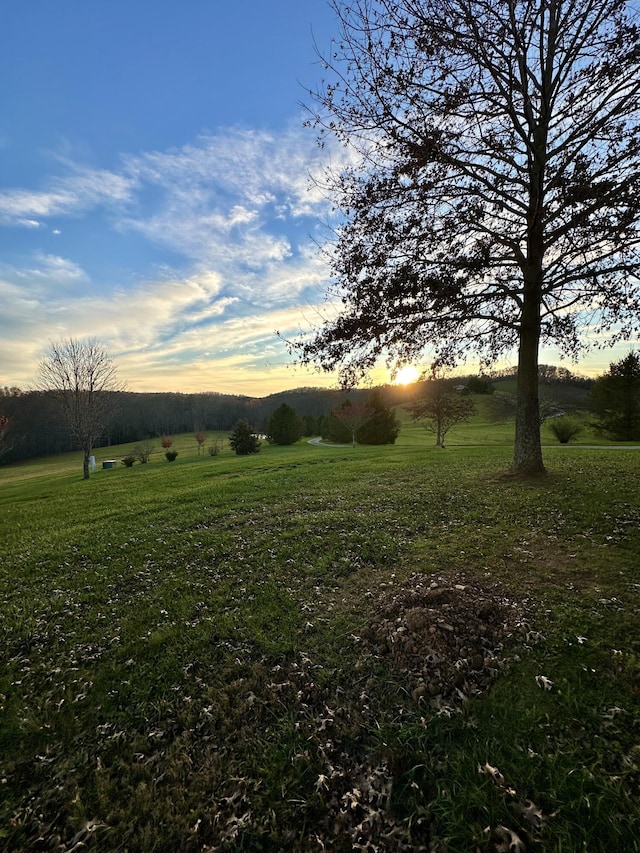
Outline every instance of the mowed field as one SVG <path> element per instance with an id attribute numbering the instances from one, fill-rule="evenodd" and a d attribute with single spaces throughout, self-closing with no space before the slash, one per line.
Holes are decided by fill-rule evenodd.
<path id="1" fill-rule="evenodd" d="M 102 470 L 102 459 L 121 459 L 132 447 L 97 449 L 98 470 L 85 482 L 77 453 L 0 469 L 0 849 L 10 851 L 511 851 L 640 851 L 640 452 L 629 448 L 559 447 L 544 430 L 546 479 L 527 483 L 508 477 L 513 426 L 490 424 L 481 414 L 451 431 L 444 451 L 422 427 L 406 423 L 394 447 L 263 447 L 255 457 L 235 457 L 227 446 L 217 456 L 198 455 L 194 436 L 175 436 L 176 462 L 166 462 L 158 440 L 149 464 Z"/>

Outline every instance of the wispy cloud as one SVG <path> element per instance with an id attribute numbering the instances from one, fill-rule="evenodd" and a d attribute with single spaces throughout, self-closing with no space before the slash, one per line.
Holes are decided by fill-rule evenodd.
<path id="1" fill-rule="evenodd" d="M 8 189 L 0 192 L 0 223 L 4 225 L 13 225 L 33 228 L 41 224 L 41 220 L 54 216 L 63 216 L 80 212 L 97 206 L 116 203 L 121 204 L 130 198 L 136 182 L 129 176 L 105 170 L 95 170 L 74 166 L 72 174 L 65 177 L 52 179 L 48 187 L 40 190 L 30 190 L 22 188 Z"/>
<path id="2" fill-rule="evenodd" d="M 331 378 L 320 374 L 312 368 L 292 365 L 289 359 L 286 344 L 274 335 L 274 329 L 298 330 L 301 315 L 294 307 L 253 315 L 223 319 L 208 327 L 193 327 L 168 341 L 162 347 L 152 346 L 144 350 L 140 348 L 122 355 L 119 359 L 121 373 L 136 390 L 156 390 L 160 388 L 188 392 L 211 390 L 225 393 L 261 396 L 279 390 L 304 385 L 322 385 L 333 384 Z"/>
<path id="3" fill-rule="evenodd" d="M 68 283 L 84 282 L 88 280 L 88 276 L 81 266 L 68 259 L 51 254 L 35 253 L 36 266 L 21 269 L 16 271 L 17 277 L 21 279 L 34 280 L 41 282 L 46 282 L 57 285 Z"/>

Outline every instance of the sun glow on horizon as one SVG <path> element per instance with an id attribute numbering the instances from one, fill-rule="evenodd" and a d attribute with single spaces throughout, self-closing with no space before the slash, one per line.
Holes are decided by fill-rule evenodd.
<path id="1" fill-rule="evenodd" d="M 421 372 L 419 368 L 413 365 L 407 364 L 400 368 L 397 372 L 394 379 L 394 384 L 399 385 L 405 385 L 413 383 L 419 379 Z"/>

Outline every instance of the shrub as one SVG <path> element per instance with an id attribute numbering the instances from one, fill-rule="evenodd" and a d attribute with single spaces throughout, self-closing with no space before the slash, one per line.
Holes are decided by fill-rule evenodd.
<path id="1" fill-rule="evenodd" d="M 165 458 L 170 462 L 175 460 L 178 454 L 178 451 L 174 450 L 167 450 L 165 454 Z"/>
<path id="2" fill-rule="evenodd" d="M 171 437 L 166 436 L 162 437 L 161 442 L 163 449 L 167 450 L 171 447 L 173 443 L 173 439 Z"/>
<path id="3" fill-rule="evenodd" d="M 209 445 L 208 451 L 210 456 L 216 456 L 220 454 L 222 449 L 222 442 L 216 439 L 213 444 Z"/>
<path id="4" fill-rule="evenodd" d="M 148 439 L 136 445 L 133 452 L 135 457 L 139 459 L 142 464 L 147 463 L 154 448 L 153 443 Z"/>
<path id="5" fill-rule="evenodd" d="M 562 416 L 551 421 L 549 426 L 552 433 L 561 444 L 568 444 L 574 438 L 582 432 L 582 426 L 570 417 Z"/>
<path id="6" fill-rule="evenodd" d="M 495 390 L 489 378 L 482 376 L 473 376 L 468 379 L 465 390 L 470 393 L 492 395 Z"/>
<path id="7" fill-rule="evenodd" d="M 130 455 L 123 457 L 122 459 L 122 463 L 128 468 L 132 467 L 136 460 L 136 456 Z"/>

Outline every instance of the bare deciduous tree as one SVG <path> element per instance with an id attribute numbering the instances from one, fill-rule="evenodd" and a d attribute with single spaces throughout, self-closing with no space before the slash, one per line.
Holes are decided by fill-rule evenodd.
<path id="1" fill-rule="evenodd" d="M 84 341 L 70 338 L 57 342 L 51 342 L 47 354 L 40 363 L 38 389 L 46 392 L 57 400 L 72 434 L 84 452 L 83 469 L 84 478 L 89 479 L 89 464 L 92 448 L 108 423 L 115 410 L 115 397 L 113 392 L 123 390 L 124 386 L 119 382 L 113 360 L 105 348 L 95 338 Z"/>
<path id="2" fill-rule="evenodd" d="M 134 448 L 133 455 L 138 458 L 141 464 L 145 464 L 149 462 L 150 457 L 154 449 L 153 441 L 149 438 L 148 438 L 136 444 Z"/>
<path id="3" fill-rule="evenodd" d="M 424 397 L 407 407 L 413 419 L 425 421 L 425 427 L 436 435 L 436 446 L 444 447 L 445 437 L 451 428 L 458 423 L 468 421 L 476 409 L 475 405 L 472 399 L 456 389 L 454 381 L 434 375 L 426 384 Z"/>
<path id="4" fill-rule="evenodd" d="M 295 345 L 302 361 L 319 363 L 326 370 L 340 369 L 344 382 L 353 383 L 382 356 L 394 364 L 423 360 L 425 348 L 432 348 L 441 365 L 451 365 L 473 353 L 486 365 L 513 348 L 518 350 L 517 399 L 513 469 L 520 473 L 543 473 L 538 400 L 538 363 L 540 342 L 551 342 L 575 357 L 593 336 L 603 343 L 629 338 L 640 323 L 640 29 L 633 18 L 637 5 L 620 0 L 332 0 L 342 32 L 325 61 L 328 81 L 313 93 L 315 125 L 354 151 L 350 167 L 328 176 L 329 188 L 344 218 L 330 252 L 340 310 L 314 336 Z"/>

